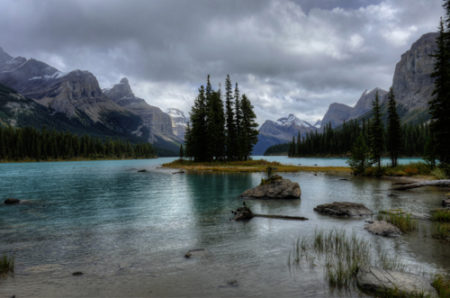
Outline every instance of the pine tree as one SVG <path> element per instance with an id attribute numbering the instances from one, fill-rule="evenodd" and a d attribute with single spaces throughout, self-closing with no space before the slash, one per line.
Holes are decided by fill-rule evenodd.
<path id="1" fill-rule="evenodd" d="M 256 116 L 253 110 L 253 107 L 251 103 L 248 99 L 244 93 L 241 100 L 242 118 L 242 126 L 244 141 L 242 145 L 243 151 L 243 156 L 244 160 L 247 160 L 251 153 L 254 145 L 255 145 L 258 139 L 258 131 L 257 129 L 258 125 L 255 120 L 256 120 Z"/>
<path id="2" fill-rule="evenodd" d="M 392 86 L 388 94 L 389 103 L 388 104 L 388 140 L 387 144 L 388 150 L 390 154 L 392 167 L 397 167 L 397 160 L 399 155 L 401 142 L 401 131 L 400 120 L 399 116 L 397 112 L 395 97 Z"/>
<path id="3" fill-rule="evenodd" d="M 224 126 L 225 122 L 224 111 L 223 103 L 221 99 L 221 94 L 220 90 L 211 93 L 209 101 L 208 118 L 207 123 L 208 133 L 209 155 L 209 159 L 217 160 L 221 160 L 224 158 L 225 140 Z"/>
<path id="4" fill-rule="evenodd" d="M 379 171 L 381 168 L 381 156 L 383 149 L 383 124 L 381 119 L 381 115 L 379 101 L 378 90 L 375 95 L 375 99 L 373 102 L 373 116 L 370 122 L 369 134 L 369 138 L 371 158 L 372 163 L 376 163 Z"/>
<path id="5" fill-rule="evenodd" d="M 208 151 L 207 153 L 208 146 L 207 123 L 207 106 L 204 86 L 202 85 L 199 89 L 199 93 L 197 97 L 191 110 L 190 117 L 192 125 L 189 139 L 190 143 L 189 142 L 190 151 L 195 161 L 204 161 L 208 160 Z"/>
<path id="6" fill-rule="evenodd" d="M 364 174 L 365 170 L 369 165 L 368 160 L 368 153 L 369 151 L 367 145 L 366 145 L 364 136 L 361 133 L 357 138 L 354 144 L 353 144 L 351 152 L 351 156 L 348 161 L 349 164 L 352 169 L 354 175 L 359 175 Z"/>
<path id="7" fill-rule="evenodd" d="M 234 113 L 233 108 L 233 102 L 232 85 L 229 74 L 227 75 L 225 83 L 225 108 L 226 110 L 225 114 L 226 144 L 226 154 L 228 160 L 234 160 L 236 157 L 236 150 L 235 145 L 237 141 L 236 138 L 236 130 Z"/>
<path id="8" fill-rule="evenodd" d="M 437 39 L 437 52 L 433 55 L 435 59 L 434 70 L 432 76 L 435 80 L 435 84 L 432 98 L 429 103 L 431 118 L 431 129 L 432 137 L 435 143 L 434 146 L 436 154 L 440 161 L 441 165 L 448 174 L 450 174 L 450 87 L 450 33 L 444 29 L 444 24 L 441 18 L 439 30 L 439 35 Z M 449 25 L 450 9 L 450 1 L 445 1 L 444 7 L 446 8 L 447 14 L 447 30 Z"/>
<path id="9" fill-rule="evenodd" d="M 181 143 L 179 153 L 180 160 L 182 160 L 184 156 L 184 153 L 183 146 Z"/>
<path id="10" fill-rule="evenodd" d="M 235 121 L 236 139 L 234 147 L 235 147 L 236 153 L 238 159 L 242 159 L 243 157 L 243 150 L 241 145 L 244 139 L 242 128 L 242 112 L 240 100 L 240 92 L 238 87 L 238 83 L 236 82 L 234 91 L 235 111 Z"/>

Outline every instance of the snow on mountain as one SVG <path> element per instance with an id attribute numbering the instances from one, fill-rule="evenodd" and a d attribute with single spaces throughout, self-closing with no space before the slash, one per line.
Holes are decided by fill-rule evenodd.
<path id="1" fill-rule="evenodd" d="M 276 123 L 282 126 L 291 126 L 293 125 L 301 127 L 314 127 L 309 122 L 302 120 L 296 117 L 292 114 L 289 114 L 288 117 L 283 117 L 277 120 Z"/>
<path id="2" fill-rule="evenodd" d="M 178 109 L 174 108 L 168 108 L 166 112 L 170 117 L 172 121 L 172 125 L 173 131 L 175 135 L 182 139 L 184 139 L 185 132 L 187 127 L 188 119 L 187 119 L 182 111 Z"/>

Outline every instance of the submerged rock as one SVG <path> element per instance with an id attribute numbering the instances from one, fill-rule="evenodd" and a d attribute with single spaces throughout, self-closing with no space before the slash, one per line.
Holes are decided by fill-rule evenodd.
<path id="1" fill-rule="evenodd" d="M 183 174 L 186 172 L 182 170 L 178 170 L 180 171 L 172 172 L 172 174 Z"/>
<path id="2" fill-rule="evenodd" d="M 346 202 L 334 202 L 332 203 L 319 205 L 314 208 L 314 211 L 326 215 L 336 216 L 343 217 L 350 217 L 367 216 L 372 214 L 372 211 L 370 210 L 362 204 L 358 203 Z"/>
<path id="3" fill-rule="evenodd" d="M 397 236 L 401 234 L 401 233 L 400 229 L 393 225 L 383 220 L 381 221 L 375 221 L 368 224 L 364 227 L 366 230 L 373 234 L 387 237 Z"/>
<path id="4" fill-rule="evenodd" d="M 206 254 L 206 250 L 203 248 L 199 248 L 197 249 L 193 249 L 188 251 L 184 256 L 186 258 L 190 258 L 194 256 L 202 256 Z"/>
<path id="5" fill-rule="evenodd" d="M 442 202 L 442 206 L 448 208 L 450 208 L 450 198 L 446 198 L 448 199 L 443 199 Z"/>
<path id="6" fill-rule="evenodd" d="M 421 277 L 413 274 L 387 270 L 371 267 L 369 268 L 360 268 L 357 274 L 357 283 L 359 288 L 364 291 L 372 294 L 395 296 L 404 297 L 408 297 L 412 296 L 416 297 L 436 297 L 436 292 L 429 282 L 425 280 Z"/>
<path id="7" fill-rule="evenodd" d="M 4 204 L 11 205 L 15 204 L 19 204 L 21 201 L 21 200 L 14 198 L 7 198 L 4 202 Z"/>
<path id="8" fill-rule="evenodd" d="M 73 272 L 72 275 L 75 276 L 79 276 L 83 275 L 83 272 L 79 271 L 75 271 L 77 272 Z"/>
<path id="9" fill-rule="evenodd" d="M 241 194 L 241 197 L 247 198 L 264 199 L 299 199 L 301 195 L 301 190 L 299 184 L 292 181 L 288 179 L 284 179 L 280 176 L 276 175 L 266 180 L 263 180 L 261 184 L 258 186 L 250 189 Z"/>
<path id="10" fill-rule="evenodd" d="M 147 172 L 147 170 L 145 169 L 141 169 L 136 172 L 138 172 L 142 173 L 143 172 Z"/>

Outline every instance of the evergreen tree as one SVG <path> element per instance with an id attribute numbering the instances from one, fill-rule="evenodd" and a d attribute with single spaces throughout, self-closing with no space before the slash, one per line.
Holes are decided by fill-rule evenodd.
<path id="1" fill-rule="evenodd" d="M 251 153 L 253 147 L 256 143 L 258 139 L 258 131 L 257 129 L 258 125 L 256 122 L 256 116 L 253 110 L 253 107 L 251 103 L 248 99 L 244 93 L 241 100 L 242 118 L 242 132 L 244 139 L 242 146 L 243 160 L 247 160 Z"/>
<path id="2" fill-rule="evenodd" d="M 353 145 L 351 152 L 351 155 L 348 161 L 347 161 L 350 166 L 352 169 L 354 175 L 359 175 L 364 174 L 365 169 L 369 166 L 368 159 L 368 153 L 369 151 L 367 145 L 366 146 L 364 135 L 360 134 Z"/>
<path id="3" fill-rule="evenodd" d="M 292 140 L 292 141 L 293 142 L 289 143 L 288 156 L 291 157 L 292 157 L 296 155 L 295 150 L 296 145 L 295 141 L 295 137 L 293 135 Z"/>
<path id="4" fill-rule="evenodd" d="M 204 161 L 208 160 L 208 149 L 207 120 L 207 105 L 204 86 L 202 85 L 199 90 L 199 93 L 197 97 L 191 110 L 190 117 L 192 123 L 190 139 L 190 147 L 193 159 L 197 161 Z"/>
<path id="5" fill-rule="evenodd" d="M 383 151 L 383 124 L 381 119 L 381 115 L 379 101 L 378 90 L 375 95 L 375 99 L 373 102 L 373 117 L 370 123 L 369 133 L 370 153 L 372 163 L 377 164 L 378 169 L 381 170 L 381 155 Z"/>
<path id="6" fill-rule="evenodd" d="M 236 82 L 234 91 L 235 111 L 235 123 L 236 137 L 235 148 L 238 159 L 242 159 L 243 157 L 243 149 L 241 145 L 243 143 L 245 136 L 243 136 L 242 125 L 242 112 L 240 100 L 240 92 L 238 87 L 238 83 Z"/>
<path id="7" fill-rule="evenodd" d="M 392 167 L 397 167 L 397 160 L 399 155 L 401 142 L 401 131 L 400 120 L 399 116 L 397 112 L 396 103 L 392 86 L 389 91 L 388 97 L 389 101 L 388 106 L 388 140 L 387 144 L 391 159 L 391 163 Z"/>
<path id="8" fill-rule="evenodd" d="M 439 30 L 439 35 L 437 39 L 437 51 L 434 55 L 435 60 L 433 76 L 435 80 L 435 87 L 433 93 L 433 97 L 429 103 L 431 118 L 431 127 L 432 137 L 435 143 L 434 146 L 436 154 L 440 161 L 441 165 L 448 174 L 450 174 L 450 89 L 450 33 L 444 29 L 444 24 L 441 18 Z M 447 12 L 447 29 L 448 29 L 450 13 L 450 1 L 445 1 L 444 6 Z"/>
<path id="9" fill-rule="evenodd" d="M 207 141 L 209 145 L 209 159 L 216 160 L 220 160 L 224 159 L 225 139 L 224 126 L 225 122 L 223 102 L 222 103 L 220 90 L 211 92 L 209 103 L 207 127 L 208 129 L 208 139 Z"/>
<path id="10" fill-rule="evenodd" d="M 232 85 L 229 74 L 227 75 L 225 83 L 225 105 L 226 113 L 225 117 L 226 141 L 226 153 L 228 160 L 234 160 L 236 157 L 236 145 L 235 147 L 237 141 L 236 137 L 236 133 L 235 118 L 233 108 L 233 102 Z"/>
<path id="11" fill-rule="evenodd" d="M 180 147 L 179 154 L 180 159 L 182 160 L 184 156 L 184 153 L 183 146 L 181 143 Z"/>

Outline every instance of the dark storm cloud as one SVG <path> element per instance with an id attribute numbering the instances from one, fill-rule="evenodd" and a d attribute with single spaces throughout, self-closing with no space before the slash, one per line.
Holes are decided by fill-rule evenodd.
<path id="1" fill-rule="evenodd" d="M 330 103 L 336 101 L 353 104 L 364 90 L 376 87 L 389 88 L 395 64 L 411 43 L 425 33 L 435 29 L 442 11 L 440 0 L 330 0 L 326 1 L 302 0 L 287 1 L 281 0 L 214 0 L 143 1 L 93 0 L 71 1 L 45 0 L 37 1 L 15 0 L 0 0 L 0 25 L 2 29 L 0 45 L 13 55 L 39 58 L 65 71 L 78 68 L 91 70 L 99 79 L 102 87 L 108 87 L 122 76 L 129 77 L 135 92 L 153 104 L 163 107 L 178 106 L 186 111 L 191 104 L 198 85 L 203 82 L 207 73 L 211 74 L 215 83 L 222 81 L 227 73 L 240 82 L 241 88 L 250 95 L 260 120 L 279 117 L 290 112 L 310 120 L 321 117 Z"/>

